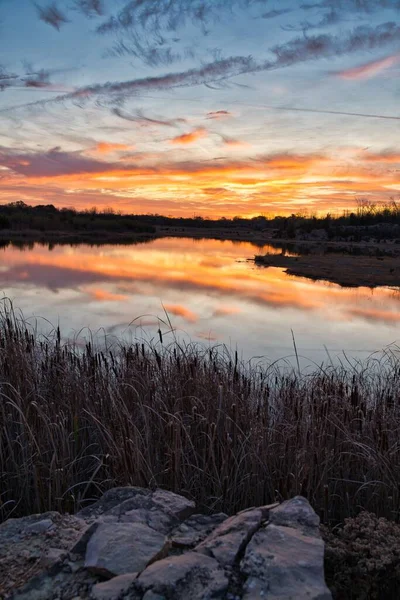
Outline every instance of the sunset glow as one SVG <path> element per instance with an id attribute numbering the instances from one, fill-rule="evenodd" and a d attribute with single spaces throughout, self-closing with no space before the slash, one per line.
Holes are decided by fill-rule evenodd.
<path id="1" fill-rule="evenodd" d="M 145 16 L 142 3 L 87 2 L 76 1 L 73 9 L 59 7 L 59 20 L 40 3 L 39 11 L 30 0 L 20 0 L 18 12 L 11 2 L 0 3 L 3 41 L 0 65 L 0 203 L 21 200 L 30 204 L 50 204 L 78 208 L 111 208 L 124 213 L 156 213 L 175 216 L 244 216 L 286 214 L 306 209 L 312 213 L 337 213 L 353 208 L 360 197 L 381 203 L 400 197 L 400 167 L 398 91 L 400 27 L 398 2 L 374 0 L 305 4 L 297 0 L 284 0 L 279 10 L 271 10 L 268 0 L 221 2 L 204 1 L 202 15 L 182 0 L 155 0 Z"/>

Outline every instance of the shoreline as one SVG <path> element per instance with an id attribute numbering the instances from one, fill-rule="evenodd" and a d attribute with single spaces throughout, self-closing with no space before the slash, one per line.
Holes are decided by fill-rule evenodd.
<path id="1" fill-rule="evenodd" d="M 298 256 L 287 256 L 283 255 L 275 255 L 255 256 L 254 261 L 258 266 L 283 268 L 288 275 L 307 278 L 316 281 L 322 280 L 337 284 L 343 287 L 400 287 L 400 263 L 398 257 L 390 256 L 377 256 L 334 254 L 325 254 Z"/>

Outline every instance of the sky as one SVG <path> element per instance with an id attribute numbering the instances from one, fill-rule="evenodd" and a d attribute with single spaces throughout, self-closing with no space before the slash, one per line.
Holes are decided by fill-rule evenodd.
<path id="1" fill-rule="evenodd" d="M 87 209 L 92 207 L 127 212 L 186 216 L 221 217 L 287 214 L 299 212 L 337 214 L 354 207 L 360 198 L 382 203 L 400 199 L 400 0 L 58 0 L 0 0 L 0 203 L 17 201 Z"/>

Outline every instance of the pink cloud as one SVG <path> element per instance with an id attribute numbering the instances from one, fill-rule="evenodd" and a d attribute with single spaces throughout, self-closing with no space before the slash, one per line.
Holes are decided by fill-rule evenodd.
<path id="1" fill-rule="evenodd" d="M 400 53 L 397 53 L 378 60 L 371 61 L 360 66 L 336 72 L 336 75 L 342 79 L 351 80 L 368 79 L 377 75 L 383 71 L 399 63 L 400 63 Z"/>

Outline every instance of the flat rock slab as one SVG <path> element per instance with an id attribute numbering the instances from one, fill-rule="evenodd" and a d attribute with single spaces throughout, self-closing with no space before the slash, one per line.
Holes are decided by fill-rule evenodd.
<path id="1" fill-rule="evenodd" d="M 162 597 L 178 600 L 207 600 L 223 598 L 228 586 L 228 580 L 223 570 L 215 559 L 195 552 L 189 552 L 182 555 L 163 559 L 151 565 L 142 572 L 137 581 L 138 589 L 148 594 L 149 591 Z"/>
<path id="2" fill-rule="evenodd" d="M 321 538 L 314 535 L 306 535 L 297 528 L 268 524 L 268 526 L 259 530 L 253 537 L 247 546 L 244 558 L 241 562 L 241 572 L 248 577 L 244 588 L 245 592 L 242 600 L 254 600 L 261 598 L 288 600 L 331 600 L 331 595 L 324 581 L 324 544 Z"/>
<path id="3" fill-rule="evenodd" d="M 202 541 L 218 526 L 229 517 L 224 513 L 219 513 L 214 515 L 193 515 L 182 523 L 176 528 L 174 530 L 170 536 L 170 540 L 174 546 L 184 548 L 189 548 L 194 546 Z"/>
<path id="4" fill-rule="evenodd" d="M 220 525 L 202 542 L 194 550 L 213 557 L 224 566 L 232 566 L 235 562 L 238 556 L 243 550 L 250 539 L 260 526 L 262 521 L 262 511 L 259 509 L 252 509 L 241 513 L 227 519 Z"/>
<path id="5" fill-rule="evenodd" d="M 168 545 L 164 535 L 155 531 L 146 525 L 139 523 L 101 523 L 94 533 L 87 544 L 85 560 L 85 567 L 94 573 L 109 577 L 142 571 L 149 563 L 163 557 Z"/>

